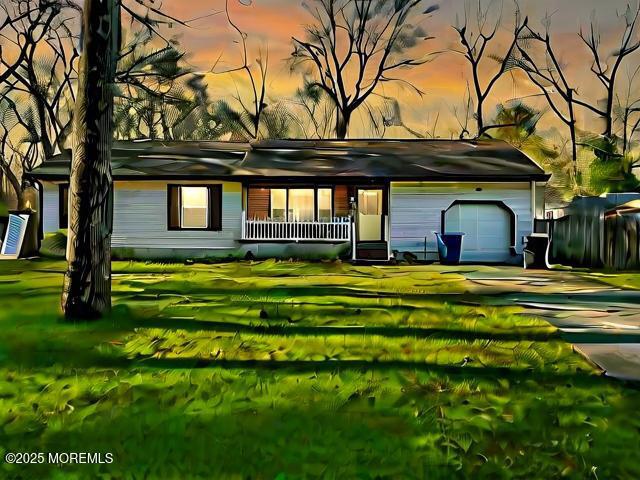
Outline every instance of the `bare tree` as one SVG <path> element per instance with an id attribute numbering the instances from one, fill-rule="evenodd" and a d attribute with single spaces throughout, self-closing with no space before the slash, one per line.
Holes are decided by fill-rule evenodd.
<path id="1" fill-rule="evenodd" d="M 23 208 L 22 197 L 23 188 L 21 178 L 23 172 L 32 169 L 38 160 L 37 129 L 35 125 L 35 115 L 29 103 L 21 107 L 8 96 L 0 96 L 0 171 L 13 190 L 19 210 Z"/>
<path id="2" fill-rule="evenodd" d="M 519 56 L 515 61 L 517 65 L 539 89 L 541 93 L 545 98 L 551 110 L 568 128 L 570 136 L 573 183 L 578 184 L 577 152 L 576 105 L 576 89 L 569 82 L 567 76 L 564 72 L 565 65 L 561 63 L 553 45 L 550 33 L 551 19 L 548 15 L 543 19 L 544 33 L 540 33 L 532 29 L 528 24 L 527 17 L 519 26 L 517 32 L 517 45 Z M 539 58 L 534 58 L 536 52 L 540 54 Z"/>
<path id="3" fill-rule="evenodd" d="M 512 39 L 502 53 L 491 53 L 489 49 L 496 40 L 499 28 L 502 23 L 502 3 L 491 0 L 484 5 L 482 0 L 478 0 L 473 11 L 469 2 L 465 5 L 463 21 L 454 26 L 463 49 L 456 52 L 463 55 L 469 64 L 471 69 L 475 109 L 474 116 L 476 123 L 476 137 L 486 136 L 491 129 L 499 128 L 501 125 L 486 124 L 484 106 L 487 99 L 495 86 L 503 75 L 514 68 L 514 54 L 517 49 L 518 33 L 520 21 L 520 12 L 516 3 L 515 22 L 510 34 Z M 481 72 L 487 58 L 496 64 L 495 70 L 485 79 Z"/>
<path id="4" fill-rule="evenodd" d="M 638 22 L 640 15 L 640 3 L 633 7 L 628 3 L 624 12 L 621 16 L 624 22 L 624 28 L 619 39 L 619 47 L 610 55 L 606 58 L 601 52 L 601 38 L 594 11 L 587 33 L 581 28 L 579 36 L 588 48 L 593 58 L 591 70 L 602 85 L 605 91 L 603 106 L 589 103 L 576 99 L 576 103 L 590 110 L 603 119 L 604 123 L 603 135 L 612 141 L 614 133 L 614 115 L 616 88 L 619 73 L 625 59 L 640 48 L 640 41 L 638 37 Z"/>
<path id="5" fill-rule="evenodd" d="M 299 114 L 295 116 L 297 122 L 305 138 L 328 138 L 335 125 L 335 115 L 336 107 L 323 89 L 313 82 L 305 81 L 302 87 L 297 89 L 296 93 L 291 103 L 300 110 Z"/>
<path id="6" fill-rule="evenodd" d="M 427 111 L 426 125 L 424 130 L 417 130 L 408 125 L 405 121 L 401 106 L 397 99 L 390 96 L 378 95 L 382 100 L 381 105 L 370 107 L 368 109 L 372 124 L 382 123 L 378 128 L 381 133 L 380 137 L 384 137 L 387 127 L 400 127 L 407 133 L 414 137 L 423 139 L 430 138 L 435 138 L 435 134 L 439 120 L 439 110 L 435 115 L 434 121 L 430 124 L 429 114 Z"/>
<path id="7" fill-rule="evenodd" d="M 176 40 L 158 47 L 153 44 L 153 35 L 148 29 L 144 28 L 132 34 L 120 53 L 115 80 L 118 87 L 115 104 L 115 120 L 116 138 L 174 139 L 174 128 L 183 121 L 206 100 L 206 85 L 201 85 L 202 74 L 195 73 L 191 67 L 184 65 L 184 52 L 180 51 Z"/>
<path id="8" fill-rule="evenodd" d="M 292 69 L 307 68 L 305 74 L 331 98 L 337 109 L 335 133 L 338 138 L 346 138 L 353 114 L 383 82 L 397 81 L 407 84 L 417 92 L 422 93 L 407 81 L 393 75 L 401 69 L 421 65 L 432 59 L 434 54 L 418 55 L 416 51 L 423 41 L 431 39 L 421 24 L 439 7 L 435 5 L 424 8 L 422 0 L 397 0 L 392 2 L 384 0 L 315 0 L 304 5 L 314 19 L 314 24 L 306 26 L 307 39 L 293 38 L 294 49 L 291 60 Z"/>
<path id="9" fill-rule="evenodd" d="M 632 71 L 628 71 L 626 88 L 622 95 L 616 92 L 616 100 L 613 111 L 614 117 L 614 122 L 620 125 L 620 129 L 614 133 L 622 137 L 622 155 L 626 156 L 632 147 L 633 140 L 640 127 L 640 96 L 637 95 L 635 90 L 637 86 L 636 81 L 637 77 L 640 72 L 640 65 Z"/>
<path id="10" fill-rule="evenodd" d="M 17 177 L 17 184 L 22 185 L 20 177 L 42 161 L 62 149 L 70 133 L 74 98 L 73 86 L 77 75 L 76 68 L 78 53 L 76 46 L 78 36 L 72 25 L 80 10 L 75 2 L 60 0 L 11 0 L 0 7 L 3 19 L 0 28 L 0 35 L 9 48 L 5 50 L 0 49 L 0 99 L 5 105 L 18 104 L 11 112 L 16 118 L 14 122 L 3 125 L 6 135 L 27 138 L 30 141 L 6 142 L 2 145 L 8 149 L 0 153 L 4 158 L 4 168 L 10 163 L 12 172 Z M 18 201 L 21 192 L 15 190 Z M 6 171 L 7 179 L 13 176 Z M 8 124 L 13 130 L 9 135 Z M 16 182 L 11 181 L 14 191 Z"/>
<path id="11" fill-rule="evenodd" d="M 463 98 L 462 107 L 455 105 L 451 106 L 451 111 L 459 127 L 459 139 L 461 140 L 470 135 L 469 124 L 473 115 L 474 106 L 471 92 L 471 88 L 467 80 L 465 93 Z"/>
<path id="12" fill-rule="evenodd" d="M 262 116 L 268 106 L 266 102 L 267 88 L 267 82 L 269 59 L 268 50 L 264 52 L 260 50 L 254 64 L 250 61 L 247 43 L 247 33 L 241 30 L 237 24 L 232 20 L 229 9 L 229 0 L 225 0 L 225 11 L 228 23 L 239 36 L 241 62 L 239 66 L 228 69 L 216 71 L 215 65 L 211 72 L 217 74 L 231 74 L 239 72 L 244 74 L 249 84 L 252 97 L 250 106 L 245 101 L 237 88 L 235 98 L 241 109 L 239 113 L 234 111 L 232 107 L 225 102 L 218 103 L 221 110 L 227 110 L 227 119 L 233 121 L 229 125 L 230 130 L 234 131 L 236 137 L 252 139 L 258 138 Z"/>

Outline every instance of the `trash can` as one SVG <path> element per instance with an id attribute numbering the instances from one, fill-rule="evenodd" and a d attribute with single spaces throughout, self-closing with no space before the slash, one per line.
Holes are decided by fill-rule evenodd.
<path id="1" fill-rule="evenodd" d="M 535 233 L 526 237 L 526 245 L 523 253 L 524 259 L 524 269 L 549 269 L 548 255 L 550 244 L 550 240 L 548 234 Z"/>
<path id="2" fill-rule="evenodd" d="M 440 263 L 446 265 L 457 265 L 460 263 L 462 248 L 462 242 L 465 234 L 461 232 L 451 232 L 442 234 L 435 232 Z"/>

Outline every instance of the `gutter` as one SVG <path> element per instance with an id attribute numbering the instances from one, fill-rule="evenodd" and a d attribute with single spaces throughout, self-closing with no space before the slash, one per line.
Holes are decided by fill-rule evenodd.
<path id="1" fill-rule="evenodd" d="M 415 182 L 419 181 L 430 182 L 486 182 L 495 183 L 545 181 L 550 180 L 551 174 L 514 175 L 502 176 L 474 175 L 468 176 L 401 176 L 397 177 L 350 175 L 329 175 L 321 176 L 312 174 L 304 175 L 279 175 L 275 176 L 257 175 L 218 175 L 188 174 L 186 175 L 113 175 L 113 180 L 128 181 L 177 180 L 203 180 L 268 182 L 279 181 L 307 183 L 311 180 L 325 181 L 330 180 L 334 183 L 348 182 Z M 53 173 L 36 173 L 29 174 L 33 178 L 54 181 L 69 181 L 69 175 Z"/>

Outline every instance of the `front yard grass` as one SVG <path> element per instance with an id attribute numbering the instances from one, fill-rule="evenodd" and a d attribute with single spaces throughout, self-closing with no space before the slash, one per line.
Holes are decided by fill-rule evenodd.
<path id="1" fill-rule="evenodd" d="M 605 272 L 590 272 L 581 274 L 590 279 L 619 288 L 631 290 L 640 290 L 640 272 L 609 273 Z"/>
<path id="2" fill-rule="evenodd" d="M 110 318 L 90 323 L 62 322 L 58 305 L 64 264 L 56 260 L 0 262 L 0 452 L 113 452 L 114 462 L 108 465 L 2 465 L 3 475 L 12 478 L 336 478 L 553 478 L 561 476 L 599 479 L 640 477 L 640 419 L 637 414 L 640 397 L 637 387 L 604 377 L 557 335 L 555 329 L 543 320 L 521 315 L 518 307 L 491 307 L 469 293 L 463 274 L 439 267 L 357 267 L 339 263 L 243 262 L 212 265 L 192 265 L 114 262 L 114 309 Z"/>

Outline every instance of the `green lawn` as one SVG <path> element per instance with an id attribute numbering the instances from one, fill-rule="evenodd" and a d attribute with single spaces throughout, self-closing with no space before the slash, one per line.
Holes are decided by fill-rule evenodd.
<path id="1" fill-rule="evenodd" d="M 590 272 L 581 274 L 587 278 L 594 280 L 620 288 L 631 290 L 640 290 L 640 273 L 637 272 L 623 273 Z"/>
<path id="2" fill-rule="evenodd" d="M 0 262 L 0 451 L 4 452 L 111 452 L 115 458 L 111 465 L 2 465 L 2 476 L 13 478 L 327 478 L 556 478 L 640 478 L 640 415 L 640 389 L 605 377 L 566 344 L 546 322 L 521 315 L 518 308 L 478 305 L 459 271 L 434 266 L 360 267 L 337 263 L 244 262 L 214 265 L 114 263 L 114 311 L 110 318 L 94 323 L 64 323 L 58 306 L 64 263 L 52 260 Z"/>

